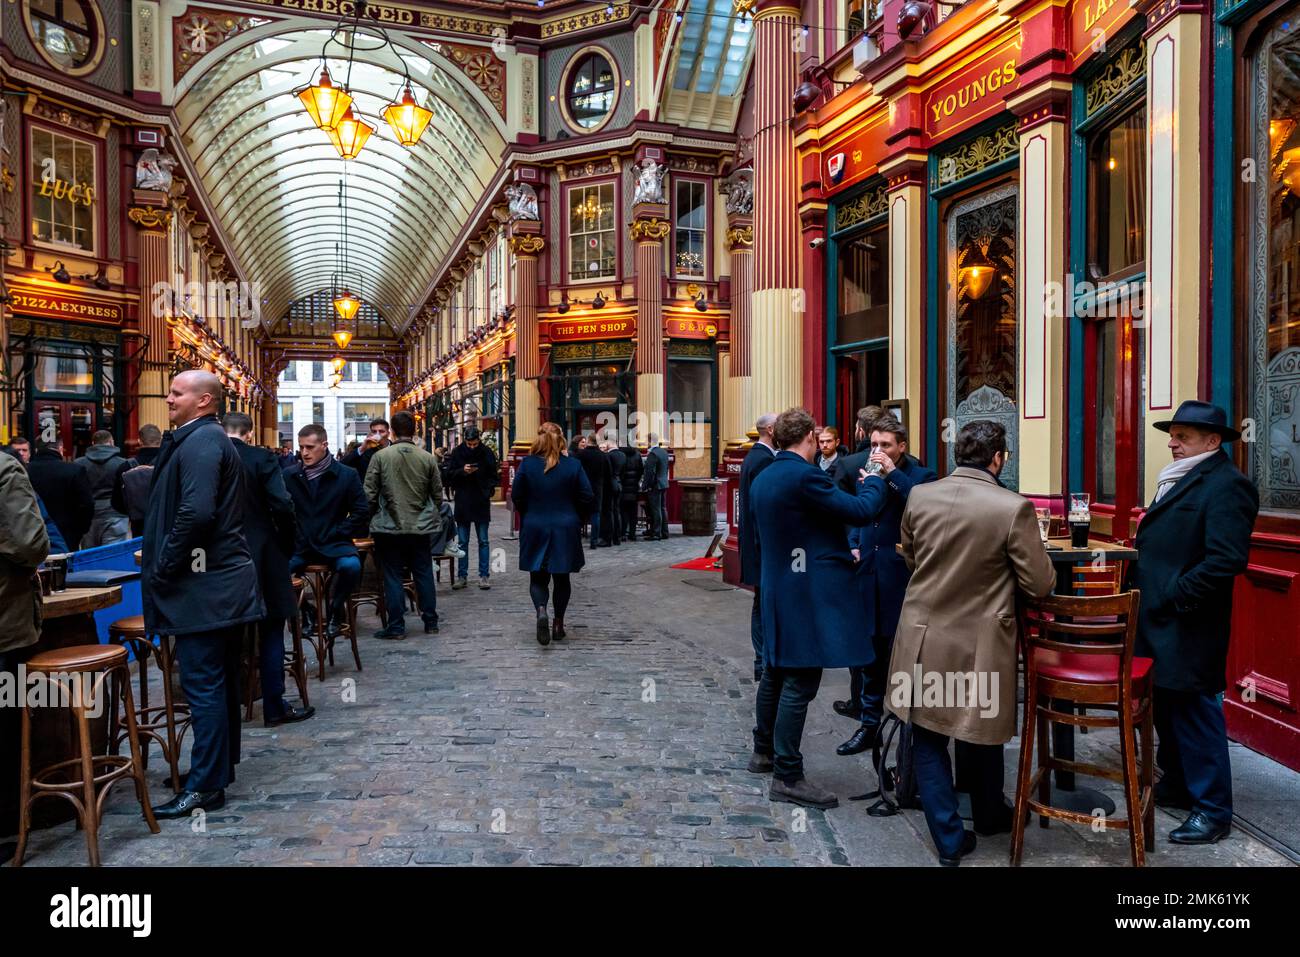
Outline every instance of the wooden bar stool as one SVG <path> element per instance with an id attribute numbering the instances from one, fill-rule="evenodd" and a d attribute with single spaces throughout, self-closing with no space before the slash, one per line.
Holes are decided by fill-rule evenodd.
<path id="1" fill-rule="evenodd" d="M 455 582 L 455 556 L 445 555 L 437 555 L 433 557 L 435 579 L 435 583 L 440 582 L 442 565 L 446 564 L 449 580 Z"/>
<path id="2" fill-rule="evenodd" d="M 108 630 L 110 643 L 123 646 L 131 653 L 137 664 L 140 690 L 139 705 L 134 712 L 137 730 L 144 741 L 141 758 L 142 766 L 147 769 L 150 740 L 157 742 L 169 767 L 173 791 L 180 792 L 179 757 L 180 745 L 191 724 L 190 708 L 188 702 L 177 702 L 173 687 L 174 651 L 174 637 L 158 636 L 157 645 L 146 632 L 143 616 L 131 616 L 113 621 Z M 162 676 L 163 706 L 149 706 L 149 664 L 152 659 Z M 112 741 L 116 752 L 120 739 Z"/>
<path id="3" fill-rule="evenodd" d="M 315 608 L 316 625 L 312 637 L 308 639 L 314 649 L 318 663 L 318 681 L 325 680 L 325 666 L 329 643 L 326 635 L 329 613 L 330 584 L 333 570 L 327 565 L 315 564 L 305 566 L 299 573 L 299 580 L 304 584 L 298 591 L 298 606 L 300 620 L 303 606 L 309 597 Z"/>
<path id="4" fill-rule="evenodd" d="M 124 779 L 132 780 L 146 821 L 152 834 L 160 832 L 150 804 L 143 768 L 126 648 L 116 644 L 73 646 L 37 654 L 26 662 L 27 677 L 46 681 L 51 701 L 66 701 L 76 722 L 80 756 L 45 767 L 32 774 L 31 717 L 24 695 L 21 706 L 21 756 L 18 841 L 12 864 L 16 867 L 22 865 L 30 829 L 30 806 L 41 797 L 58 796 L 70 802 L 76 810 L 79 825 L 85 830 L 90 866 L 100 866 L 98 831 L 104 805 L 113 785 Z M 120 715 L 125 714 L 125 737 L 129 744 L 130 756 L 93 754 L 88 712 L 120 695 L 125 706 L 121 714 L 114 706 L 110 721 L 109 743 L 118 740 Z M 105 684 L 109 684 L 110 694 L 105 696 Z"/>
<path id="5" fill-rule="evenodd" d="M 1145 866 L 1145 853 L 1154 847 L 1152 659 L 1133 656 L 1140 593 L 1132 591 L 1110 596 L 1088 597 L 1051 596 L 1021 605 L 1021 632 L 1026 663 L 1023 725 L 1010 856 L 1013 867 L 1020 864 L 1028 815 L 1037 812 L 1042 828 L 1053 818 L 1090 826 L 1097 821 L 1092 815 L 1051 806 L 1050 773 L 1060 770 L 1106 778 L 1123 784 L 1128 817 L 1100 821 L 1106 829 L 1128 829 L 1133 866 Z M 1118 728 L 1120 735 L 1121 768 L 1106 768 L 1086 762 L 1059 759 L 1051 754 L 1050 722 L 1096 728 Z M 1098 713 L 1076 714 L 1073 706 L 1081 704 Z M 1038 746 L 1037 768 L 1032 767 L 1035 739 Z M 1139 730 L 1141 761 L 1137 759 Z"/>
<path id="6" fill-rule="evenodd" d="M 357 631 L 356 625 L 358 610 L 365 605 L 373 606 L 382 626 L 387 625 L 387 615 L 382 568 L 373 539 L 354 539 L 353 543 L 357 550 L 361 564 L 362 574 L 358 587 L 348 599 L 347 606 L 348 624 L 353 636 Z M 371 559 L 376 578 L 376 588 L 372 590 L 363 588 L 360 583 L 364 580 L 367 558 Z"/>
<path id="7" fill-rule="evenodd" d="M 283 667 L 285 674 L 293 679 L 304 707 L 309 706 L 303 647 L 303 640 L 300 617 L 291 615 L 288 623 L 291 631 L 292 646 L 284 652 Z M 249 653 L 245 673 L 246 677 L 244 706 L 245 710 L 244 721 L 251 720 L 255 702 L 260 695 L 261 665 L 260 644 L 261 638 L 259 625 L 255 623 L 247 627 L 251 635 L 247 642 Z M 294 577 L 295 598 L 302 587 L 302 579 Z"/>

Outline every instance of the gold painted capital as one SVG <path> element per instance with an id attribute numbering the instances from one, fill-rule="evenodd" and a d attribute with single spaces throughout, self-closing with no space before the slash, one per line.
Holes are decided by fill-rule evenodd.
<path id="1" fill-rule="evenodd" d="M 127 219 L 136 224 L 143 229 L 152 230 L 166 230 L 171 223 L 172 215 L 171 211 L 153 207 L 130 207 L 127 213 Z"/>
<path id="2" fill-rule="evenodd" d="M 537 256 L 545 247 L 545 239 L 540 236 L 521 235 L 510 237 L 510 247 L 513 253 L 519 256 Z"/>
<path id="3" fill-rule="evenodd" d="M 661 241 L 669 234 L 670 224 L 666 220 L 655 218 L 647 218 L 633 221 L 629 226 L 629 235 L 634 241 L 651 242 Z"/>
<path id="4" fill-rule="evenodd" d="M 725 238 L 726 246 L 731 252 L 739 248 L 753 246 L 753 226 L 751 224 L 728 229 Z"/>

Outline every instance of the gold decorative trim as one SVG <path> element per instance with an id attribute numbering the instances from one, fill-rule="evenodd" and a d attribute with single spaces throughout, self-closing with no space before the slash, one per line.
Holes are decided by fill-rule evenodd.
<path id="1" fill-rule="evenodd" d="M 1090 116 L 1124 93 L 1135 82 L 1146 75 L 1146 54 L 1144 44 L 1140 41 L 1120 52 L 1087 86 L 1085 96 L 1085 115 Z"/>
<path id="2" fill-rule="evenodd" d="M 524 236 L 512 236 L 509 241 L 511 250 L 516 256 L 537 256 L 545 247 L 545 239 L 540 236 Z"/>
<path id="3" fill-rule="evenodd" d="M 661 241 L 668 235 L 670 228 L 668 221 L 656 218 L 637 219 L 629 225 L 629 234 L 632 240 L 648 242 Z"/>
<path id="4" fill-rule="evenodd" d="M 979 172 L 1019 153 L 1019 136 L 1015 122 L 979 137 L 940 157 L 938 167 L 938 185 L 947 185 Z"/>
<path id="5" fill-rule="evenodd" d="M 874 189 L 866 192 L 853 201 L 841 207 L 837 207 L 835 214 L 835 229 L 838 230 L 861 224 L 886 214 L 888 209 L 888 196 L 885 184 L 882 183 Z"/>
<path id="6" fill-rule="evenodd" d="M 0 184 L 2 184 L 6 192 L 13 194 L 15 188 L 15 179 L 11 172 L 10 168 L 6 165 L 0 167 Z"/>
<path id="7" fill-rule="evenodd" d="M 166 230 L 170 225 L 173 214 L 169 211 L 152 207 L 129 207 L 127 214 L 127 219 L 144 229 L 159 229 Z"/>
<path id="8" fill-rule="evenodd" d="M 735 227 L 728 229 L 725 238 L 726 247 L 730 251 L 734 251 L 740 247 L 753 247 L 753 227 L 751 223 L 743 226 Z"/>
<path id="9" fill-rule="evenodd" d="M 613 7 L 612 15 L 606 5 L 602 5 L 597 9 L 581 15 L 564 17 L 545 23 L 542 29 L 543 38 L 551 38 L 629 19 L 631 15 L 631 3 Z"/>

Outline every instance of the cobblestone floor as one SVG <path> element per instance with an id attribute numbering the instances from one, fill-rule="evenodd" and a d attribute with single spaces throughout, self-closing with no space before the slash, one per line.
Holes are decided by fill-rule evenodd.
<path id="1" fill-rule="evenodd" d="M 724 587 L 718 574 L 670 569 L 670 564 L 700 554 L 708 540 L 681 538 L 589 552 L 587 569 L 576 578 L 567 641 L 543 648 L 534 641 L 526 577 L 517 570 L 502 511 L 491 539 L 508 571 L 494 575 L 491 591 L 438 589 L 441 635 L 426 637 L 417 629 L 397 644 L 368 638 L 378 622 L 363 617 L 361 674 L 346 655 L 309 689 L 319 714 L 304 724 L 264 730 L 259 714 L 244 726 L 243 759 L 224 808 L 207 816 L 203 830 L 187 822 L 162 822 L 162 834 L 149 835 L 127 786 L 115 789 L 100 836 L 105 865 L 364 864 L 368 865 L 935 865 L 935 858 L 919 811 L 879 820 L 846 796 L 868 789 L 867 762 L 833 755 L 853 726 L 830 711 L 830 701 L 847 690 L 847 674 L 829 671 L 811 711 L 804 747 L 810 775 L 842 796 L 840 808 L 820 813 L 767 802 L 765 778 L 746 773 L 754 687 L 749 677 L 748 593 Z M 1128 863 L 1126 837 L 1057 824 L 1028 834 L 1026 865 Z M 1160 811 L 1154 865 L 1277 865 L 1285 860 L 1240 830 L 1214 848 L 1174 848 L 1164 837 L 1180 819 Z M 85 863 L 83 836 L 68 824 L 32 835 L 28 866 Z M 1006 865 L 1006 836 L 982 840 L 969 865 Z M 148 772 L 155 804 L 165 800 L 160 759 Z M 1084 753 L 1114 744 L 1095 732 L 1082 742 Z M 1014 743 L 1006 750 L 1010 788 L 1017 752 Z"/>

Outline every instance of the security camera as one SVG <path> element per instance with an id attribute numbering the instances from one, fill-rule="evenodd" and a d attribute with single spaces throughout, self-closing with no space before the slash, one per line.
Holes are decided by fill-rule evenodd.
<path id="1" fill-rule="evenodd" d="M 818 249 L 824 246 L 826 241 L 825 238 L 819 238 L 810 239 L 808 246 L 812 249 Z"/>

